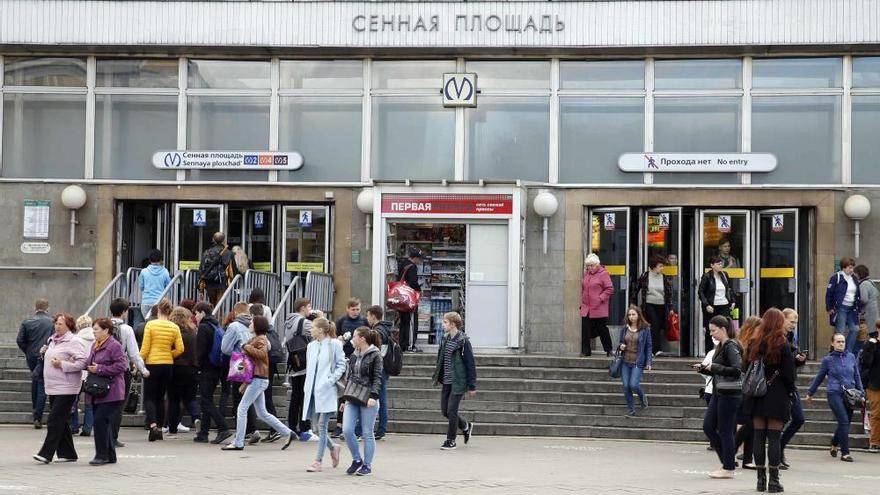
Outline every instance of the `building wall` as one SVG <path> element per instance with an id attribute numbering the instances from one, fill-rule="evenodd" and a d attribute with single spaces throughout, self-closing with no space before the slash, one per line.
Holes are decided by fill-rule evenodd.
<path id="1" fill-rule="evenodd" d="M 564 208 L 566 191 L 562 190 L 553 190 L 561 207 L 556 214 L 548 219 L 547 253 L 543 253 L 543 219 L 535 213 L 531 206 L 540 189 L 529 189 L 527 197 L 525 236 L 524 300 L 523 313 L 524 332 L 523 339 L 526 353 L 568 353 L 577 352 L 579 343 L 579 327 L 575 330 L 566 325 L 565 312 L 563 306 L 566 246 L 565 240 L 567 224 L 567 213 Z"/>

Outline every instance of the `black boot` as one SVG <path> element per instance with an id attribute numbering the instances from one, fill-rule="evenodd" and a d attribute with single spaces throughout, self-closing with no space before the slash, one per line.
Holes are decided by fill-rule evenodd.
<path id="1" fill-rule="evenodd" d="M 765 466 L 756 466 L 757 474 L 757 486 L 756 490 L 759 492 L 765 492 L 767 489 L 767 472 Z"/>
<path id="2" fill-rule="evenodd" d="M 779 471 L 778 467 L 769 467 L 769 472 L 768 493 L 779 493 L 784 492 L 784 489 L 780 482 L 779 477 Z"/>

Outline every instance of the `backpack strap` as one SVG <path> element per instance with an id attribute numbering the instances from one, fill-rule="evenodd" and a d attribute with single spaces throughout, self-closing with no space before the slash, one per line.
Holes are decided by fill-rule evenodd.
<path id="1" fill-rule="evenodd" d="M 300 321 L 298 322 L 298 326 L 295 335 L 302 335 L 302 332 L 304 328 L 304 325 L 305 317 L 301 317 Z"/>
<path id="2" fill-rule="evenodd" d="M 409 270 L 411 268 L 416 265 L 411 263 L 405 268 L 401 274 L 399 281 L 402 282 L 404 282 L 406 275 L 406 274 Z"/>

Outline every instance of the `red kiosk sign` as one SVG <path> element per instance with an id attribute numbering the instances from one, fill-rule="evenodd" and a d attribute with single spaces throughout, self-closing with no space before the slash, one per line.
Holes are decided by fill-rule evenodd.
<path id="1" fill-rule="evenodd" d="M 382 213 L 388 215 L 400 214 L 421 215 L 453 214 L 468 215 L 511 215 L 513 211 L 513 200 L 512 195 L 506 194 L 384 194 L 382 198 Z"/>

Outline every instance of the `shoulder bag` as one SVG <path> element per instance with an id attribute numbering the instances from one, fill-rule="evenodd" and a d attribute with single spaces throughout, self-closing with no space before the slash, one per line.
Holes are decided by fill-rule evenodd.
<path id="1" fill-rule="evenodd" d="M 239 383 L 244 383 L 248 384 L 252 382 L 254 370 L 254 364 L 250 357 L 242 350 L 234 350 L 231 356 L 227 378 L 227 381 Z"/>
<path id="2" fill-rule="evenodd" d="M 420 292 L 415 290 L 405 282 L 405 278 L 408 271 L 415 266 L 411 264 L 404 269 L 399 280 L 387 283 L 386 295 L 386 305 L 391 309 L 401 312 L 411 313 L 416 311 L 419 305 L 420 299 Z"/>
<path id="3" fill-rule="evenodd" d="M 844 383 L 841 376 L 834 374 L 840 383 L 843 390 L 843 397 L 847 407 L 851 410 L 859 409 L 865 406 L 866 402 L 864 392 L 856 388 L 848 388 Z"/>
<path id="4" fill-rule="evenodd" d="M 743 395 L 754 398 L 759 398 L 763 397 L 767 394 L 769 387 L 778 375 L 780 370 L 776 370 L 773 375 L 769 380 L 766 379 L 765 368 L 763 361 L 763 354 L 760 354 L 756 360 L 750 363 L 743 376 L 742 387 L 742 391 Z"/>
<path id="5" fill-rule="evenodd" d="M 713 393 L 720 395 L 735 395 L 741 393 L 743 386 L 742 376 L 735 378 L 712 374 L 714 375 Z M 727 362 L 725 347 L 719 350 L 721 350 L 725 360 Z M 727 341 L 723 346 L 736 345 Z M 729 362 L 725 363 L 729 366 Z"/>
<path id="6" fill-rule="evenodd" d="M 361 384 L 354 380 L 349 376 L 347 378 L 342 397 L 344 401 L 352 402 L 360 406 L 367 406 L 371 390 L 368 386 Z M 358 365 L 357 360 L 356 359 L 354 366 Z"/>
<path id="7" fill-rule="evenodd" d="M 83 391 L 94 398 L 99 398 L 108 395 L 111 387 L 112 378 L 108 376 L 104 376 L 89 372 L 83 386 Z"/>

